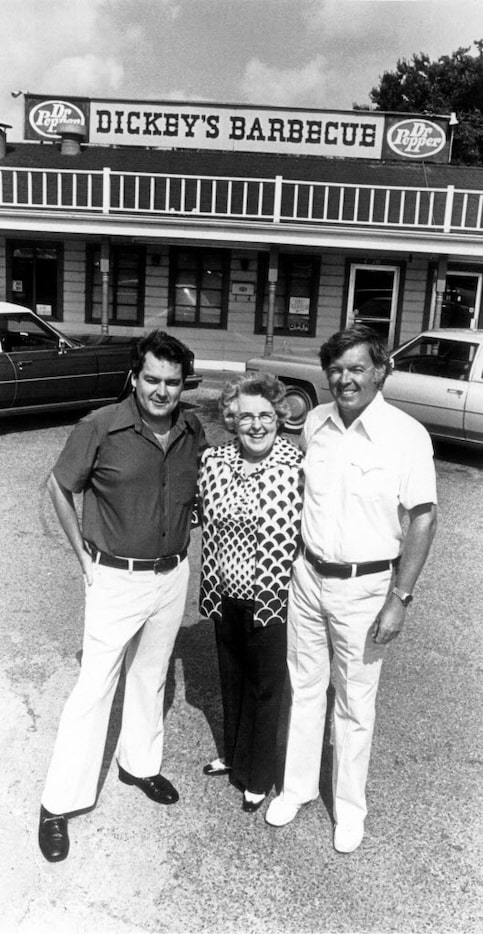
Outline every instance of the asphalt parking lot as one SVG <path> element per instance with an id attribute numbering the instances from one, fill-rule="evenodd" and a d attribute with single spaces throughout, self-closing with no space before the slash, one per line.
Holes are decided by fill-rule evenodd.
<path id="1" fill-rule="evenodd" d="M 252 815 L 241 812 L 241 794 L 224 779 L 203 777 L 202 766 L 212 755 L 222 726 L 212 628 L 197 612 L 199 532 L 194 532 L 190 555 L 192 574 L 186 618 L 175 648 L 167 692 L 166 753 L 163 771 L 180 790 L 180 804 L 164 809 L 118 781 L 113 755 L 119 723 L 122 685 L 114 704 L 97 808 L 71 823 L 71 852 L 64 864 L 46 864 L 36 841 L 39 800 L 62 705 L 78 674 L 84 595 L 78 565 L 55 519 L 45 488 L 47 474 L 78 416 L 6 420 L 0 427 L 2 587 L 0 623 L 3 649 L 0 670 L 2 713 L 0 729 L 2 830 L 0 838 L 0 934 L 335 934 L 339 932 L 417 934 L 480 934 L 483 929 L 482 826 L 482 716 L 483 632 L 480 559 L 483 552 L 483 456 L 450 447 L 436 450 L 441 517 L 437 538 L 418 587 L 405 634 L 390 648 L 382 677 L 368 791 L 369 811 L 365 841 L 353 856 L 341 856 L 332 849 L 328 745 L 321 771 L 321 799 L 303 810 L 293 824 L 281 829 L 269 827 L 263 820 L 264 808 Z M 214 376 L 186 396 L 187 404 L 196 405 L 213 444 L 225 438 L 215 409 L 220 377 Z"/>

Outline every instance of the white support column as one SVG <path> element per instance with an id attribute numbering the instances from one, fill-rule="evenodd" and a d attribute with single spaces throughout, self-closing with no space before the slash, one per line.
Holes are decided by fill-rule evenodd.
<path id="1" fill-rule="evenodd" d="M 436 279 L 436 292 L 434 314 L 434 321 L 432 325 L 435 328 L 440 327 L 441 321 L 443 299 L 446 286 L 446 281 L 448 257 L 449 256 L 443 255 L 439 257 Z"/>

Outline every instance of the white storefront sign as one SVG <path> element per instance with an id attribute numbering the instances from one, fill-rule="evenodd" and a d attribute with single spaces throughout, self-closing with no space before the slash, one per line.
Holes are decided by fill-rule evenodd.
<path id="1" fill-rule="evenodd" d="M 228 152 L 266 153 L 327 158 L 371 160 L 411 160 L 449 162 L 451 146 L 449 116 L 435 116 L 430 119 L 422 115 L 361 111 L 340 111 L 178 101 L 135 101 L 77 98 L 67 99 L 25 94 L 25 134 L 27 139 L 58 139 L 57 126 L 61 123 L 72 123 L 84 127 L 86 144 L 94 145 Z"/>
<path id="2" fill-rule="evenodd" d="M 380 158 L 384 134 L 384 115 L 349 112 L 307 111 L 257 107 L 228 107 L 183 103 L 126 103 L 94 101 L 90 103 L 90 142 L 95 144 L 151 146 L 157 148 L 184 148 L 209 150 L 267 152 L 330 157 Z"/>

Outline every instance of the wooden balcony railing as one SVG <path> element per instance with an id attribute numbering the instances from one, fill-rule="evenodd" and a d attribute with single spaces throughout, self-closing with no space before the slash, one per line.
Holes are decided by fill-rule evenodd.
<path id="1" fill-rule="evenodd" d="M 342 184 L 289 180 L 279 176 L 272 178 L 246 178 L 132 173 L 114 171 L 107 168 L 98 171 L 13 168 L 4 166 L 0 171 L 0 210 L 84 212 L 105 215 L 173 216 L 254 223 L 259 222 L 289 225 L 349 226 L 476 234 L 483 232 L 483 191 L 458 189 L 453 186 L 438 188 Z"/>

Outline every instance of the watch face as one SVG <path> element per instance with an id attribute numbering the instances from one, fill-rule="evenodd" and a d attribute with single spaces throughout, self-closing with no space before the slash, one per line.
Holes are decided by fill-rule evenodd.
<path id="1" fill-rule="evenodd" d="M 402 591 L 397 587 L 394 587 L 393 592 L 401 601 L 406 608 L 412 601 L 414 597 L 410 594 Z"/>

